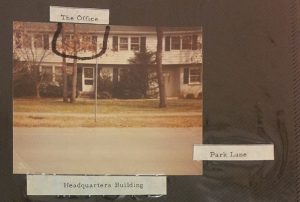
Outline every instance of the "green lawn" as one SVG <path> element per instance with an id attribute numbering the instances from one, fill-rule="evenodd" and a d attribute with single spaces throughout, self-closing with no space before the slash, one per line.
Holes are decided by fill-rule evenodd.
<path id="1" fill-rule="evenodd" d="M 29 114 L 14 114 L 13 123 L 14 127 L 202 127 L 202 115 L 188 114 L 191 112 L 202 112 L 202 105 L 200 100 L 189 100 L 185 99 L 171 100 L 167 100 L 167 108 L 159 108 L 158 106 L 159 100 L 98 100 L 98 115 L 104 114 L 109 116 L 99 116 L 97 123 L 94 120 L 93 116 L 88 117 L 80 115 L 78 116 L 63 115 L 63 113 L 77 113 L 94 114 L 94 102 L 90 100 L 86 101 L 78 101 L 75 103 L 63 103 L 62 101 L 55 99 L 14 99 L 14 112 L 25 112 Z M 184 116 L 177 113 L 184 113 Z M 126 116 L 126 114 L 131 114 L 131 116 Z M 146 114 L 151 116 L 143 116 Z M 38 114 L 33 113 L 38 112 Z"/>
<path id="2" fill-rule="evenodd" d="M 167 108 L 158 108 L 159 100 L 98 100 L 98 108 L 97 112 L 106 114 L 113 113 L 158 113 L 181 112 L 201 112 L 202 105 L 200 100 L 184 99 L 180 99 L 176 100 L 167 100 Z M 13 103 L 14 112 L 54 112 L 58 113 L 63 112 L 85 113 L 89 113 L 94 112 L 95 103 L 92 101 L 78 101 L 75 103 L 65 103 L 56 99 L 42 99 L 38 100 L 36 99 L 15 99 Z"/>

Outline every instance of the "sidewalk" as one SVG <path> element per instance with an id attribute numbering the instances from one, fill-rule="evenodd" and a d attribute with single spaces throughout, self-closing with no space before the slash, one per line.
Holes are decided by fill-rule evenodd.
<path id="1" fill-rule="evenodd" d="M 202 164 L 198 161 L 193 161 L 193 145 L 202 143 L 202 127 L 190 128 L 84 128 L 80 127 L 68 128 L 47 128 L 43 127 L 35 128 L 18 127 L 13 129 L 14 134 L 13 149 L 13 170 L 15 174 L 34 173 L 38 174 L 45 173 L 70 174 L 110 174 L 114 175 L 135 174 L 155 174 L 178 175 L 200 175 L 202 172 Z"/>

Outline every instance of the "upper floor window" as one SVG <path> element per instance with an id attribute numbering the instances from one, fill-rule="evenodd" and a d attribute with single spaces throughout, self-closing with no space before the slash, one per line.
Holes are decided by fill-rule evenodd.
<path id="1" fill-rule="evenodd" d="M 16 32 L 15 37 L 15 41 L 14 39 L 15 43 L 15 47 L 18 48 L 22 48 L 22 34 L 20 32 Z"/>
<path id="2" fill-rule="evenodd" d="M 181 46 L 180 37 L 178 36 L 173 36 L 175 37 L 171 37 L 171 49 L 174 50 L 180 50 L 180 44 Z"/>
<path id="3" fill-rule="evenodd" d="M 92 51 L 96 52 L 97 48 L 97 36 L 93 35 L 92 36 L 90 35 L 83 35 L 80 40 L 80 50 L 85 51 Z"/>
<path id="4" fill-rule="evenodd" d="M 140 47 L 140 38 L 138 37 L 131 37 L 131 50 L 138 51 L 139 51 Z"/>
<path id="5" fill-rule="evenodd" d="M 119 49 L 122 50 L 128 50 L 128 37 L 120 37 L 120 44 Z"/>
<path id="6" fill-rule="evenodd" d="M 35 34 L 34 37 L 34 48 L 42 48 L 43 46 L 43 38 L 41 34 Z"/>
<path id="7" fill-rule="evenodd" d="M 50 35 L 41 33 L 33 34 L 27 34 L 19 32 L 17 32 L 15 36 L 15 47 L 18 48 L 30 48 L 43 49 L 48 50 L 49 48 L 49 36 Z"/>
<path id="8" fill-rule="evenodd" d="M 198 35 L 185 35 L 181 36 L 166 36 L 165 39 L 165 51 L 176 50 L 196 50 L 201 49 L 201 44 L 198 40 Z"/>
<path id="9" fill-rule="evenodd" d="M 192 36 L 183 36 L 182 39 L 182 49 L 185 50 L 191 50 L 192 48 Z"/>
<path id="10" fill-rule="evenodd" d="M 49 35 L 47 34 L 35 34 L 33 35 L 34 43 L 34 48 L 38 48 L 48 50 L 49 48 Z"/>
<path id="11" fill-rule="evenodd" d="M 113 36 L 112 49 L 113 51 L 124 50 L 141 51 L 145 51 L 146 49 L 146 37 L 142 37 L 136 36 L 132 37 L 124 36 Z"/>
<path id="12" fill-rule="evenodd" d="M 19 31 L 17 32 L 16 33 L 14 37 L 14 43 L 15 47 L 20 49 L 23 48 L 31 48 L 32 46 L 32 39 L 31 35 L 27 34 L 24 34 L 24 32 Z"/>

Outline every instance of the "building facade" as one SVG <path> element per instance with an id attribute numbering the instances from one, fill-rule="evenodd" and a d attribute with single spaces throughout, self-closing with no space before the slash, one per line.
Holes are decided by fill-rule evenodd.
<path id="1" fill-rule="evenodd" d="M 202 27 L 163 27 L 163 40 L 162 63 L 163 73 L 167 97 L 186 97 L 190 95 L 197 97 L 201 95 L 202 91 L 202 73 L 203 69 L 202 40 Z M 116 83 L 126 78 L 126 74 L 129 74 L 134 65 L 129 60 L 135 57 L 136 52 L 156 52 L 157 40 L 156 27 L 120 26 L 110 26 L 110 31 L 107 43 L 107 49 L 104 55 L 98 58 L 98 72 L 100 76 L 104 74 L 109 75 L 111 80 Z M 39 71 L 49 76 L 45 77 L 51 82 L 61 82 L 62 78 L 62 58 L 52 52 L 51 45 L 55 31 L 57 27 L 57 23 L 36 23 L 14 22 L 14 54 L 16 54 L 20 61 L 25 61 L 36 60 L 39 67 Z M 74 38 L 75 28 L 77 39 L 81 43 L 77 44 L 77 56 L 90 56 L 101 50 L 103 41 L 105 26 L 99 25 L 75 25 L 64 25 L 64 45 L 69 47 L 62 47 L 62 39 L 61 34 L 57 41 L 57 47 L 68 52 L 68 48 L 73 50 L 70 44 Z M 78 80 L 77 87 L 81 94 L 86 93 L 91 93 L 95 91 L 95 76 L 96 58 L 89 60 L 77 60 L 77 75 Z M 72 75 L 73 59 L 66 59 L 68 73 Z M 69 55 L 75 52 L 69 51 Z"/>

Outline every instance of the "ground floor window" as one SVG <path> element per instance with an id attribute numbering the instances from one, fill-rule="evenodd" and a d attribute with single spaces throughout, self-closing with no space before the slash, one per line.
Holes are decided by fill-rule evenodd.
<path id="1" fill-rule="evenodd" d="M 129 74 L 129 69 L 127 68 L 120 68 L 119 71 L 119 82 L 126 82 L 124 81 L 128 80 Z"/>
<path id="2" fill-rule="evenodd" d="M 42 82 L 48 83 L 51 82 L 55 82 L 62 83 L 63 79 L 63 70 L 62 66 L 48 65 L 42 65 L 41 67 L 40 65 L 41 78 Z M 73 67 L 68 65 L 66 70 L 68 75 L 71 75 L 72 73 Z"/>
<path id="3" fill-rule="evenodd" d="M 200 68 L 190 68 L 189 71 L 189 83 L 191 84 L 196 83 L 200 83 L 201 81 L 201 72 Z"/>
<path id="4" fill-rule="evenodd" d="M 62 82 L 63 81 L 63 77 L 62 68 L 61 66 L 55 66 L 55 72 L 54 76 L 55 76 L 54 80 L 58 82 Z"/>
<path id="5" fill-rule="evenodd" d="M 186 84 L 200 84 L 202 81 L 202 72 L 200 67 L 190 67 L 188 68 L 184 68 L 184 74 L 183 83 Z"/>
<path id="6" fill-rule="evenodd" d="M 53 81 L 53 73 L 52 66 L 41 66 L 41 77 L 43 82 L 48 82 L 46 83 L 51 82 Z"/>

